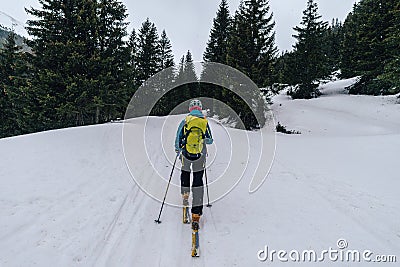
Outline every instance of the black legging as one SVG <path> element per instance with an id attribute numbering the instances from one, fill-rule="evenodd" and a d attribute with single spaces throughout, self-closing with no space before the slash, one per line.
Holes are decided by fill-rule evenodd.
<path id="1" fill-rule="evenodd" d="M 202 215 L 204 190 L 203 177 L 205 165 L 205 155 L 201 156 L 198 160 L 188 160 L 185 156 L 181 155 L 182 168 L 181 171 L 181 194 L 188 193 L 190 192 L 190 180 L 191 166 L 193 171 L 193 180 L 192 189 L 193 197 L 192 208 L 191 210 L 192 214 L 197 214 Z"/>

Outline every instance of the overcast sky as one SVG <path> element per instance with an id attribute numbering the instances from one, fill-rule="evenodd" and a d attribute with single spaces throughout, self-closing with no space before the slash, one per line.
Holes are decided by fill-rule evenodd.
<path id="1" fill-rule="evenodd" d="M 213 19 L 217 12 L 220 0 L 121 0 L 125 3 L 129 15 L 128 20 L 130 22 L 129 31 L 133 28 L 138 29 L 143 21 L 148 17 L 156 24 L 159 34 L 164 28 L 172 43 L 176 61 L 189 50 L 192 52 L 195 61 L 201 61 L 203 52 L 207 42 Z M 270 0 L 271 11 L 273 12 L 276 25 L 276 44 L 281 51 L 286 50 L 291 50 L 294 41 L 292 28 L 300 23 L 302 16 L 302 12 L 306 7 L 307 0 Z M 24 7 L 40 7 L 38 0 L 1 0 L 0 13 L 0 23 L 7 25 L 11 24 L 10 19 L 6 17 L 3 13 L 8 14 L 18 21 L 25 23 L 29 16 L 24 12 Z M 320 15 L 322 15 L 322 19 L 329 22 L 334 18 L 344 21 L 347 15 L 352 10 L 353 4 L 358 0 L 317 0 Z M 232 15 L 239 5 L 240 0 L 228 0 L 230 9 Z M 17 32 L 21 32 L 21 29 L 16 28 Z"/>

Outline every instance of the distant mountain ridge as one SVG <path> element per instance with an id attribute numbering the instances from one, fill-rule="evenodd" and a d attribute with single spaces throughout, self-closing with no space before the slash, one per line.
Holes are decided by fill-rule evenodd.
<path id="1" fill-rule="evenodd" d="M 9 29 L 0 24 L 0 48 L 3 48 L 4 43 L 5 43 L 8 36 L 11 32 L 12 30 Z M 16 34 L 16 43 L 19 47 L 20 45 L 24 51 L 28 51 L 30 50 L 28 46 L 26 45 L 24 41 L 24 37 L 20 36 L 21 35 Z"/>

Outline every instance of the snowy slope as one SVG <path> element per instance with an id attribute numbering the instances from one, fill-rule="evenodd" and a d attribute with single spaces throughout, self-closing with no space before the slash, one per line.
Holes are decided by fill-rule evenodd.
<path id="1" fill-rule="evenodd" d="M 190 226 L 181 224 L 181 209 L 171 206 L 165 206 L 160 226 L 154 223 L 161 204 L 141 191 L 134 182 L 125 163 L 122 144 L 122 124 L 117 123 L 52 131 L 0 140 L 0 266 L 276 266 L 309 266 L 310 263 L 281 262 L 277 259 L 260 262 L 256 253 L 267 245 L 272 250 L 321 250 L 336 246 L 338 238 L 346 238 L 350 249 L 368 249 L 377 254 L 396 255 L 400 249 L 400 199 L 398 195 L 400 184 L 396 157 L 400 147 L 400 106 L 394 104 L 395 98 L 389 97 L 348 96 L 341 93 L 344 85 L 353 81 L 341 81 L 324 85 L 325 96 L 311 100 L 291 100 L 284 94 L 275 97 L 273 108 L 276 119 L 288 128 L 301 131 L 302 135 L 289 135 L 277 134 L 277 150 L 273 167 L 265 183 L 253 194 L 247 193 L 252 173 L 246 170 L 245 176 L 230 193 L 215 203 L 211 209 L 205 208 L 201 224 L 201 258 L 190 258 Z M 218 151 L 208 171 L 211 181 L 223 171 L 229 157 L 229 143 L 225 135 L 227 131 L 233 138 L 240 133 L 211 122 L 216 144 L 210 151 Z M 159 142 L 150 143 L 149 155 L 163 155 L 163 148 L 168 157 L 160 156 L 156 158 L 158 173 L 167 178 L 171 168 L 172 147 L 160 147 Z M 150 118 L 151 127 L 162 127 L 164 120 L 171 120 L 171 139 L 181 116 L 163 118 Z M 154 175 L 153 170 L 143 163 L 139 154 L 136 166 L 144 178 Z M 327 261 L 323 266 L 348 266 L 353 264 Z M 172 182 L 179 185 L 179 175 L 176 171 Z M 241 162 L 232 162 L 233 173 Z M 250 169 L 257 165 L 251 161 L 249 165 Z M 232 144 L 239 147 L 243 144 Z"/>

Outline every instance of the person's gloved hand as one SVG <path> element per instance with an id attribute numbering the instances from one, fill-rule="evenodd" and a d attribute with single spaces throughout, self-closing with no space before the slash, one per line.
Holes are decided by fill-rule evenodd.
<path id="1" fill-rule="evenodd" d="M 213 143 L 213 139 L 211 138 L 205 138 L 205 142 L 208 146 L 209 145 Z"/>

